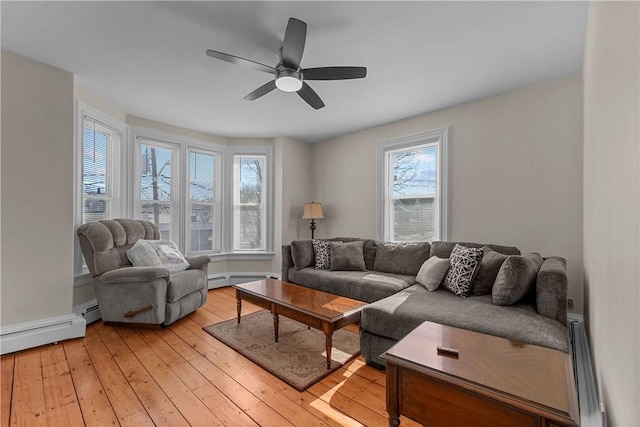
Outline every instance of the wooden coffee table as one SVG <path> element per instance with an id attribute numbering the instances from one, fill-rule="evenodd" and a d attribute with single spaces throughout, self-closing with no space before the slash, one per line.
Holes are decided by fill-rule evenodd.
<path id="1" fill-rule="evenodd" d="M 399 426 L 399 416 L 403 415 L 422 424 L 437 426 L 527 426 L 554 427 L 579 425 L 577 400 L 571 356 L 563 352 L 429 322 L 425 322 L 387 351 L 382 357 L 386 360 L 387 404 L 390 426 Z"/>
<path id="2" fill-rule="evenodd" d="M 237 304 L 237 319 L 240 324 L 241 316 L 242 299 L 271 311 L 273 315 L 275 341 L 278 342 L 279 320 L 279 314 L 324 332 L 326 339 L 327 369 L 330 369 L 333 332 L 349 324 L 359 322 L 362 309 L 367 303 L 274 279 L 265 279 L 243 284 L 235 285 Z"/>

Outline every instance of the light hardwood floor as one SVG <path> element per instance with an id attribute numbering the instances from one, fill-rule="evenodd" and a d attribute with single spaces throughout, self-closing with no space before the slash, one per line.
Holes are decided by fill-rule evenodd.
<path id="1" fill-rule="evenodd" d="M 88 326 L 86 337 L 6 355 L 1 358 L 1 426 L 174 426 L 357 426 L 387 426 L 384 372 L 368 367 L 360 356 L 304 392 L 300 393 L 203 331 L 201 327 L 236 317 L 235 293 L 230 287 L 209 291 L 207 305 L 163 330 L 151 330 L 104 326 L 100 321 Z M 260 309 L 247 303 L 243 305 L 243 314 Z M 402 426 L 417 426 L 412 421 L 402 418 Z"/>

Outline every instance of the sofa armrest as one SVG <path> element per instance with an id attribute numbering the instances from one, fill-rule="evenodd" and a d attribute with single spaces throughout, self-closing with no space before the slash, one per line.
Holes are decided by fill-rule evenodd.
<path id="1" fill-rule="evenodd" d="M 287 245 L 282 245 L 282 263 L 281 280 L 286 282 L 288 279 L 288 272 L 290 268 L 294 267 L 294 265 L 291 253 L 291 244 Z"/>
<path id="2" fill-rule="evenodd" d="M 111 270 L 104 273 L 97 279 L 103 283 L 110 284 L 117 283 L 151 281 L 156 279 L 165 278 L 168 282 L 170 279 L 170 273 L 168 269 L 156 267 L 124 267 L 117 269 Z"/>
<path id="3" fill-rule="evenodd" d="M 206 255 L 200 255 L 202 256 L 190 257 L 185 257 L 185 258 L 189 264 L 188 270 L 195 269 L 199 269 L 208 274 L 208 265 L 210 261 L 210 257 Z"/>
<path id="4" fill-rule="evenodd" d="M 566 267 L 566 260 L 561 257 L 547 257 L 544 261 L 538 273 L 536 283 L 536 307 L 539 314 L 557 320 L 565 326 L 567 323 L 567 295 L 568 281 Z"/>

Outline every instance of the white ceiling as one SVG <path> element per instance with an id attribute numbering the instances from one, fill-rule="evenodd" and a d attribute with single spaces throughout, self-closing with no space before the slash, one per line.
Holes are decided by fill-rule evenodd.
<path id="1" fill-rule="evenodd" d="M 286 2 L 1 2 L 1 47 L 74 73 L 77 84 L 100 96 L 128 114 L 217 135 L 233 137 L 262 137 L 291 136 L 309 143 L 535 83 L 579 73 L 582 67 L 587 9 L 587 2 L 362 2 L 290 1 Z M 307 41 L 302 62 L 303 68 L 337 65 L 367 66 L 368 76 L 362 80 L 309 82 L 327 105 L 316 112 L 295 94 L 275 91 L 253 102 L 241 98 L 270 79 L 267 74 L 206 57 L 206 49 L 217 50 L 275 66 L 288 18 L 293 16 L 308 23 Z"/>

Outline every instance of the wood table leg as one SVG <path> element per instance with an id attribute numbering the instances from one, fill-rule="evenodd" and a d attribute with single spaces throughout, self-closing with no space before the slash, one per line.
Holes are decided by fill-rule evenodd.
<path id="1" fill-rule="evenodd" d="M 325 334 L 326 336 L 326 343 L 327 363 L 327 369 L 330 369 L 331 365 L 331 361 L 332 343 L 332 335 L 330 332 Z"/>
<path id="2" fill-rule="evenodd" d="M 279 317 L 277 313 L 273 313 L 274 331 L 275 337 L 275 341 L 277 344 L 279 337 Z"/>
<path id="3" fill-rule="evenodd" d="M 333 329 L 330 324 L 324 323 L 323 323 L 322 327 L 323 331 L 325 334 L 325 338 L 327 362 L 327 369 L 330 369 L 331 365 L 332 342 L 332 339 Z"/>
<path id="4" fill-rule="evenodd" d="M 386 403 L 390 427 L 400 427 L 400 412 L 398 388 L 398 367 L 387 360 L 386 367 Z"/>
<path id="5" fill-rule="evenodd" d="M 279 323 L 278 308 L 277 304 L 273 303 L 270 303 L 270 310 L 273 315 L 274 333 L 275 337 L 275 341 L 277 344 L 279 337 Z"/>
<path id="6" fill-rule="evenodd" d="M 241 299 L 239 295 L 237 295 L 237 323 L 240 324 L 241 312 L 241 308 L 242 304 Z"/>

